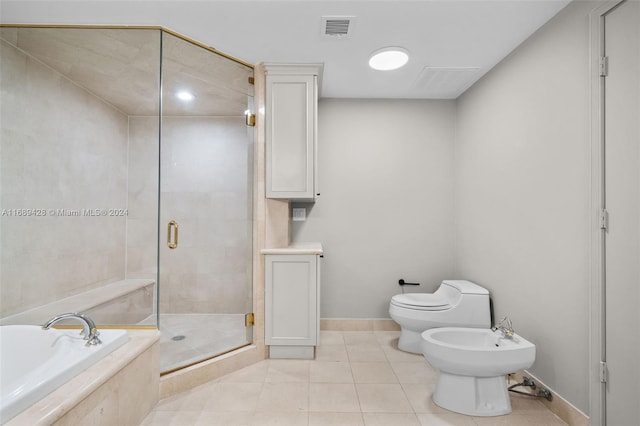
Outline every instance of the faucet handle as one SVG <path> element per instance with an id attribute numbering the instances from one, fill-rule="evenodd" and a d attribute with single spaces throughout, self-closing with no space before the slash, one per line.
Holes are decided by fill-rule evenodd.
<path id="1" fill-rule="evenodd" d="M 512 322 L 508 316 L 505 316 L 503 320 L 504 321 L 506 322 L 506 327 L 511 330 L 513 330 L 513 327 Z"/>
<path id="2" fill-rule="evenodd" d="M 84 339 L 88 341 L 86 342 L 85 346 L 90 347 L 88 346 L 93 346 L 101 344 L 102 342 L 99 337 L 98 337 L 100 333 L 99 332 L 96 328 L 93 328 L 89 336 Z"/>
<path id="3" fill-rule="evenodd" d="M 512 327 L 512 323 L 508 316 L 504 316 L 498 323 L 496 326 L 497 327 L 501 327 L 506 322 L 507 327 Z"/>
<path id="4" fill-rule="evenodd" d="M 502 332 L 505 337 L 510 337 L 511 339 L 515 333 L 512 323 L 512 322 L 507 315 L 500 320 L 498 324 L 497 324 L 491 329 L 494 331 L 498 330 L 502 331 Z"/>

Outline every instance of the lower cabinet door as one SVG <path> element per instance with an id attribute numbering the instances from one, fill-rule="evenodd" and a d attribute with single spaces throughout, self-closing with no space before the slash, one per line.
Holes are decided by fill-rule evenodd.
<path id="1" fill-rule="evenodd" d="M 318 296 L 317 291 L 318 255 L 265 255 L 265 344 L 270 345 L 303 345 L 315 346 L 318 342 Z"/>

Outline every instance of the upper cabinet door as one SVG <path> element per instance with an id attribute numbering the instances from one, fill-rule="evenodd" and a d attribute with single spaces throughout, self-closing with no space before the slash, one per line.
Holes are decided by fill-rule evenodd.
<path id="1" fill-rule="evenodd" d="M 319 66 L 287 65 L 265 65 L 266 74 L 266 194 L 267 198 L 291 199 L 313 201 L 319 195 L 317 189 L 317 111 Z"/>

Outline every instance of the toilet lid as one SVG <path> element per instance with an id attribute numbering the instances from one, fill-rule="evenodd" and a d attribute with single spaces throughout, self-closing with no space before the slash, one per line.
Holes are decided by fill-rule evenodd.
<path id="1" fill-rule="evenodd" d="M 409 293 L 405 294 L 393 295 L 391 303 L 397 306 L 417 310 L 443 310 L 450 309 L 451 306 L 445 298 L 429 293 Z"/>

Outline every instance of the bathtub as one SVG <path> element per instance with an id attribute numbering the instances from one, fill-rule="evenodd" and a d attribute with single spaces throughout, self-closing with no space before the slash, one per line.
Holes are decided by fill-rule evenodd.
<path id="1" fill-rule="evenodd" d="M 87 347 L 78 329 L 56 329 L 42 330 L 40 326 L 30 325 L 9 325 L 0 327 L 0 423 L 6 422 L 114 350 L 122 345 L 128 340 L 126 331 L 117 329 L 100 330 L 101 345 Z"/>

